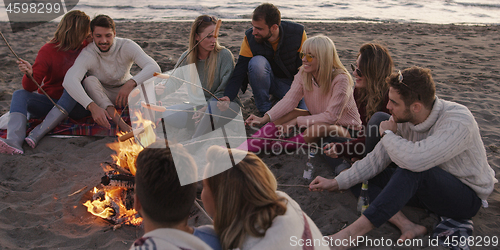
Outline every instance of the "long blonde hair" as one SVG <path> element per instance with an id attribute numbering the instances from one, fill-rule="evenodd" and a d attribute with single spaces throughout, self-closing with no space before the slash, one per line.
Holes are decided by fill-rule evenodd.
<path id="1" fill-rule="evenodd" d="M 310 54 L 316 58 L 318 65 L 316 82 L 319 86 L 323 94 L 325 95 L 329 93 L 333 79 L 340 74 L 345 74 L 348 78 L 350 86 L 353 86 L 353 81 L 351 76 L 341 62 L 333 42 L 329 37 L 323 35 L 319 35 L 307 39 L 302 46 L 302 52 L 306 54 Z M 306 91 L 312 91 L 313 79 L 313 74 L 303 72 L 302 75 Z"/>
<path id="2" fill-rule="evenodd" d="M 286 199 L 278 196 L 276 193 L 277 189 L 277 182 L 273 174 L 262 160 L 254 154 L 236 149 L 224 149 L 218 146 L 211 146 L 207 152 L 207 160 L 208 164 L 205 172 L 206 176 L 210 176 L 210 172 L 216 170 L 216 166 L 220 167 L 220 160 L 227 157 L 228 152 L 232 153 L 237 158 L 244 158 L 235 166 L 206 180 L 213 195 L 215 207 L 214 224 L 214 229 L 220 238 L 222 249 L 231 249 L 241 247 L 247 235 L 258 237 L 263 237 L 267 229 L 271 227 L 273 219 L 278 216 L 286 213 Z"/>
<path id="3" fill-rule="evenodd" d="M 75 50 L 79 49 L 82 45 L 83 41 L 86 39 L 90 32 L 90 17 L 83 12 L 78 10 L 72 10 L 65 14 L 59 24 L 53 38 L 49 43 L 58 43 L 57 48 L 62 51 Z"/>
<path id="4" fill-rule="evenodd" d="M 375 112 L 380 111 L 381 106 L 384 105 L 385 97 L 389 89 L 389 86 L 386 81 L 386 78 L 391 75 L 394 67 L 392 57 L 391 57 L 387 48 L 377 43 L 368 43 L 361 46 L 358 56 L 360 58 L 359 63 L 359 69 L 366 80 L 366 87 L 358 89 L 360 94 L 358 102 L 362 103 L 366 103 L 366 121 L 368 121 Z"/>
<path id="5" fill-rule="evenodd" d="M 198 17 L 193 22 L 189 39 L 189 51 L 198 43 L 196 36 L 204 31 L 208 27 L 212 25 L 216 25 L 216 19 L 207 15 L 202 15 Z M 205 67 L 205 72 L 208 72 L 208 76 L 207 87 L 209 89 L 213 86 L 216 68 L 217 68 L 217 60 L 218 54 L 224 47 L 219 44 L 218 40 L 216 40 L 214 50 L 211 52 L 206 60 Z M 198 62 L 198 54 L 199 48 L 198 46 L 188 55 L 187 61 L 189 64 Z M 203 20 L 209 18 L 210 22 L 205 21 Z"/>

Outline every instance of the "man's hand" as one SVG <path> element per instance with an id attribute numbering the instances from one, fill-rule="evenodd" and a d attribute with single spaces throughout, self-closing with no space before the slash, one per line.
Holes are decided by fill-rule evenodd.
<path id="1" fill-rule="evenodd" d="M 218 102 L 217 105 L 218 109 L 223 112 L 227 110 L 229 108 L 230 102 L 230 98 L 226 96 L 225 96 L 221 98 L 220 97 Z"/>
<path id="2" fill-rule="evenodd" d="M 132 79 L 130 79 L 121 87 L 119 92 L 116 98 L 115 103 L 118 107 L 124 107 L 126 106 L 128 101 L 128 97 L 131 91 L 137 86 L 136 82 Z"/>
<path id="3" fill-rule="evenodd" d="M 30 63 L 22 59 L 21 59 L 17 61 L 18 65 L 20 71 L 25 74 L 32 75 L 33 73 L 32 67 Z"/>
<path id="4" fill-rule="evenodd" d="M 379 132 L 382 137 L 385 130 L 390 130 L 394 133 L 398 132 L 397 131 L 397 124 L 394 120 L 392 115 L 388 121 L 383 121 L 380 123 Z"/>
<path id="5" fill-rule="evenodd" d="M 339 189 L 338 183 L 337 183 L 336 179 L 327 179 L 320 176 L 317 176 L 309 185 L 309 190 L 312 191 L 325 191 L 323 190 L 330 191 L 335 191 Z"/>
<path id="6" fill-rule="evenodd" d="M 270 119 L 268 115 L 264 115 L 264 117 L 259 117 L 252 114 L 245 122 L 245 124 L 250 126 L 252 127 L 257 125 L 262 125 L 270 121 Z"/>
<path id="7" fill-rule="evenodd" d="M 335 148 L 336 143 L 331 143 L 327 145 L 325 145 L 325 147 L 323 149 L 324 154 L 332 158 L 338 158 L 338 152 L 336 152 L 336 146 Z"/>
<path id="8" fill-rule="evenodd" d="M 88 105 L 87 109 L 92 113 L 92 117 L 96 123 L 105 128 L 110 129 L 111 127 L 110 123 L 107 121 L 112 119 L 111 118 L 108 113 L 105 109 L 103 109 L 93 102 Z"/>
<path id="9" fill-rule="evenodd" d="M 295 118 L 281 125 L 277 126 L 278 128 L 278 130 L 281 136 L 288 136 L 291 130 L 292 130 L 296 127 L 297 123 L 297 119 Z"/>

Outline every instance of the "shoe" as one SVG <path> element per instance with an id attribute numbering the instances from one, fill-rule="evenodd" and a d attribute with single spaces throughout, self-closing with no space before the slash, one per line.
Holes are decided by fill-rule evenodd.
<path id="1" fill-rule="evenodd" d="M 266 145 L 270 146 L 273 141 L 269 140 L 265 140 L 266 138 L 275 139 L 277 138 L 277 131 L 278 131 L 274 123 L 273 122 L 269 122 L 250 137 L 259 138 L 265 138 L 263 139 L 247 139 L 247 141 L 238 146 L 237 149 L 246 150 L 252 152 L 257 153 L 266 148 L 267 147 Z"/>
<path id="2" fill-rule="evenodd" d="M 22 146 L 24 139 L 26 135 L 26 129 L 27 117 L 23 114 L 18 112 L 14 112 L 10 114 L 10 118 L 7 127 L 7 138 L 5 139 L 0 138 L 0 153 L 7 154 L 23 154 L 24 152 Z"/>
<path id="3" fill-rule="evenodd" d="M 343 162 L 335 167 L 335 172 L 334 170 L 335 176 L 337 176 L 343 171 L 351 167 L 351 164 L 344 160 Z"/>
<path id="4" fill-rule="evenodd" d="M 42 123 L 35 127 L 29 134 L 25 139 L 30 147 L 35 148 L 38 143 L 45 135 L 56 127 L 61 121 L 65 119 L 68 115 L 61 112 L 58 107 L 53 107 L 42 122 Z"/>

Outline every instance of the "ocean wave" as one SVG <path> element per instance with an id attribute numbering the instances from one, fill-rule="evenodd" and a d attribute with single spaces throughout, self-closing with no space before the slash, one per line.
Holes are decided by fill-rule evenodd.
<path id="1" fill-rule="evenodd" d="M 472 7 L 489 8 L 493 8 L 497 9 L 500 8 L 500 4 L 491 4 L 477 3 L 459 2 L 453 2 L 456 4 L 461 5 L 467 7 Z"/>

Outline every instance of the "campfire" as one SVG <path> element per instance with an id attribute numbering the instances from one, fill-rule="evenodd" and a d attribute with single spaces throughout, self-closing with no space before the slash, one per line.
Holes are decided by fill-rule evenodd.
<path id="1" fill-rule="evenodd" d="M 133 225 L 137 226 L 142 223 L 142 219 L 133 207 L 134 199 L 134 176 L 136 172 L 135 163 L 137 156 L 143 148 L 131 140 L 122 141 L 124 142 L 119 141 L 106 145 L 118 154 L 111 156 L 116 163 L 110 163 L 106 162 L 101 164 L 105 174 L 101 179 L 101 183 L 92 191 L 93 195 L 91 200 L 86 201 L 83 205 L 87 207 L 87 211 L 94 215 L 102 218 L 113 224 Z"/>

